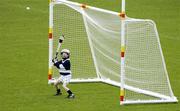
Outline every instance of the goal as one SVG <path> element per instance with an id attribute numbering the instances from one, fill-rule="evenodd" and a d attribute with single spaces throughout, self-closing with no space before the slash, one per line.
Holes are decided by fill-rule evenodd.
<path id="1" fill-rule="evenodd" d="M 152 103 L 171 102 L 178 102 L 172 91 L 163 55 L 157 30 L 155 23 L 151 20 L 145 19 L 136 19 L 125 16 L 125 0 L 122 0 L 122 12 L 120 13 L 115 12 L 90 6 L 87 5 L 65 0 L 50 0 L 49 9 L 49 69 L 48 76 L 49 82 L 52 78 L 56 78 L 59 74 L 57 70 L 53 68 L 52 59 L 56 49 L 59 36 L 63 34 L 65 35 L 65 39 L 62 45 L 61 49 L 65 48 L 69 49 L 71 53 L 72 71 L 73 74 L 71 82 L 101 82 L 109 84 L 120 87 L 120 104 Z"/>

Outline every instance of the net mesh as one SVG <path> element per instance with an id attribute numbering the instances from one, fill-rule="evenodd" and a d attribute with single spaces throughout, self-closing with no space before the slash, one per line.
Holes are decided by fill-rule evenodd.
<path id="1" fill-rule="evenodd" d="M 117 15 L 113 15 L 106 13 L 95 11 L 90 9 L 86 9 L 81 13 L 83 13 L 87 31 L 89 37 L 92 43 L 91 49 L 92 48 L 93 48 L 94 54 L 96 60 L 98 72 L 102 79 L 109 79 L 118 82 L 120 82 L 120 73 L 119 75 L 120 69 L 120 56 L 119 54 L 121 42 L 120 39 L 121 39 L 119 35 L 120 35 L 120 26 L 119 24 L 121 23 L 120 19 Z"/>
<path id="2" fill-rule="evenodd" d="M 65 39 L 63 42 L 61 49 L 63 49 L 65 48 L 70 50 L 70 56 L 72 72 L 73 78 L 95 78 L 96 76 L 95 69 L 92 59 L 93 61 L 92 57 L 88 41 L 87 35 L 83 21 L 82 15 L 75 10 L 65 5 L 58 5 L 58 4 L 54 6 L 53 11 L 53 52 L 54 54 L 52 55 L 55 55 L 56 50 L 58 43 L 59 36 L 63 34 L 65 35 Z M 53 73 L 54 77 L 59 76 L 59 74 L 58 70 L 54 67 Z M 59 60 L 61 59 L 59 55 Z"/>
<path id="3" fill-rule="evenodd" d="M 54 5 L 53 12 L 53 44 L 53 50 L 55 56 L 55 51 L 58 43 L 58 39 L 61 34 L 65 34 L 65 39 L 61 49 L 65 48 L 71 50 L 71 58 L 70 56 L 72 67 L 73 79 L 81 78 L 82 79 L 95 78 L 99 75 L 102 80 L 109 80 L 116 83 L 120 84 L 120 68 L 121 59 L 120 61 L 121 38 L 121 20 L 119 16 L 115 14 L 111 14 L 110 12 L 104 12 L 88 8 L 83 9 L 79 6 L 66 3 L 68 4 L 58 4 Z M 154 22 L 147 20 L 133 19 L 127 17 L 125 21 L 125 43 L 126 47 L 125 58 L 125 76 L 124 80 L 126 86 L 131 86 L 135 89 L 128 89 L 132 91 L 126 91 L 125 100 L 146 100 L 159 99 L 157 95 L 161 95 L 171 97 L 173 96 L 170 86 L 162 54 L 157 31 Z M 148 94 L 140 94 L 135 91 L 140 89 L 149 92 Z M 54 69 L 54 76 L 59 76 L 58 70 Z M 154 92 L 157 96 L 153 97 L 150 92 Z"/>
<path id="4" fill-rule="evenodd" d="M 158 41 L 157 36 L 156 30 L 153 22 L 151 21 L 129 21 L 127 22 L 126 23 L 126 43 L 125 68 L 126 73 L 125 80 L 125 84 L 131 86 L 141 89 L 150 91 L 154 92 L 168 96 L 171 96 L 171 90 L 168 86 L 168 82 L 166 74 L 166 70 L 163 63 L 162 56 L 160 51 L 161 49 Z M 129 97 L 131 96 L 126 96 Z"/>

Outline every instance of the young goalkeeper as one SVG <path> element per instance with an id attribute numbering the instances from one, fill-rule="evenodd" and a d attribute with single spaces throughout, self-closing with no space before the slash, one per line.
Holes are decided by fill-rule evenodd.
<path id="1" fill-rule="evenodd" d="M 57 96 L 62 94 L 61 91 L 60 87 L 59 86 L 60 83 L 62 83 L 62 87 L 66 90 L 68 94 L 67 98 L 74 98 L 75 96 L 72 92 L 67 86 L 69 84 L 71 77 L 71 65 L 69 57 L 70 59 L 70 51 L 67 49 L 63 49 L 61 52 L 61 54 L 62 60 L 58 61 L 57 58 L 52 60 L 53 64 L 54 62 L 54 66 L 55 66 L 59 69 L 60 77 L 55 81 L 54 85 L 57 91 L 57 93 L 55 95 Z"/>

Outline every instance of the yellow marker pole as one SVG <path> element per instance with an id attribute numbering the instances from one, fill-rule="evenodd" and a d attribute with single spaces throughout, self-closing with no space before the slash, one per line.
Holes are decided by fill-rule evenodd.
<path id="1" fill-rule="evenodd" d="M 120 82 L 121 80 L 120 96 L 120 105 L 123 105 L 124 98 L 125 94 L 124 85 L 125 69 L 125 15 L 126 17 L 125 12 L 125 0 L 122 0 L 122 9 L 120 14 L 121 22 L 121 55 L 120 53 L 121 57 L 121 71 L 120 78 L 121 76 Z"/>
<path id="2" fill-rule="evenodd" d="M 52 65 L 53 51 L 53 3 L 52 2 L 54 1 L 50 0 L 49 1 L 49 30 L 48 34 L 49 46 L 49 58 L 48 73 L 48 79 L 49 81 L 52 77 L 53 72 L 52 69 L 53 63 Z"/>

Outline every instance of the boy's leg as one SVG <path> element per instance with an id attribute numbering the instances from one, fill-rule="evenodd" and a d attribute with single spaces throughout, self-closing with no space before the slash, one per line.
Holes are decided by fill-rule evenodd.
<path id="1" fill-rule="evenodd" d="M 69 84 L 71 77 L 71 75 L 66 75 L 68 76 L 64 76 L 62 81 L 63 83 L 62 87 L 66 90 L 68 94 L 68 98 L 74 98 L 75 96 L 72 92 L 67 86 Z"/>
<path id="2" fill-rule="evenodd" d="M 63 85 L 62 85 L 65 90 L 67 91 L 68 95 L 67 97 L 70 98 L 74 98 L 75 96 L 72 92 L 67 86 L 67 83 L 63 83 Z"/>
<path id="3" fill-rule="evenodd" d="M 55 87 L 57 92 L 56 92 L 55 96 L 61 95 L 62 94 L 60 88 L 59 87 L 60 81 L 60 77 L 54 84 Z"/>

